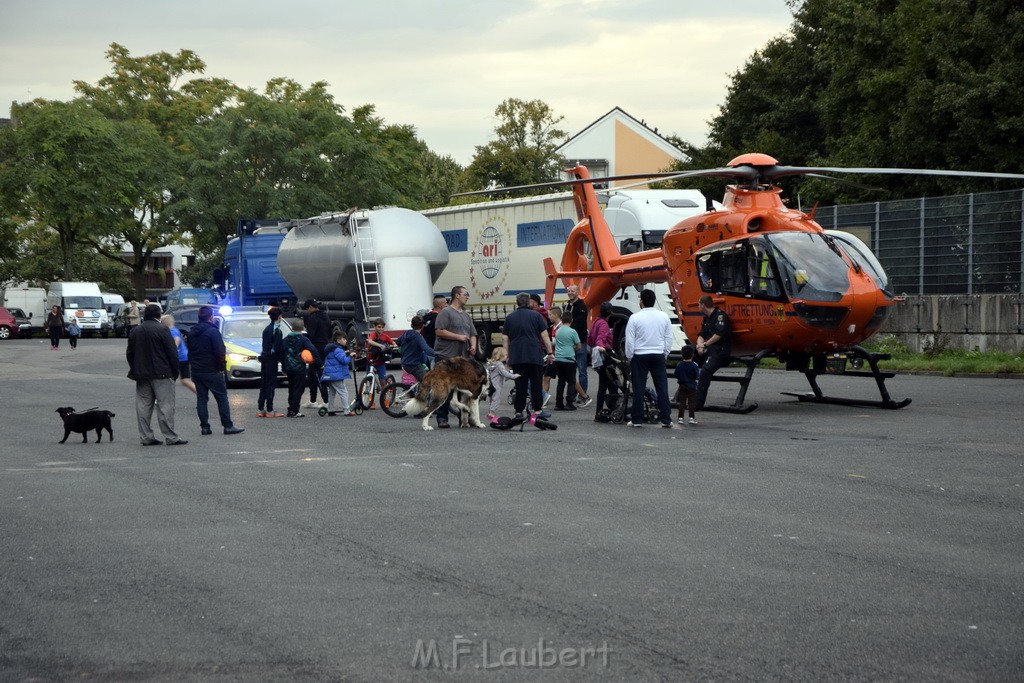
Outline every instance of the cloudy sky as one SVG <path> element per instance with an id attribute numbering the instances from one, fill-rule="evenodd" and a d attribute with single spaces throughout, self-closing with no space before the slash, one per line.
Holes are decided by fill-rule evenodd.
<path id="1" fill-rule="evenodd" d="M 135 56 L 192 49 L 207 63 L 206 75 L 226 78 L 241 86 L 259 89 L 271 78 L 284 76 L 306 85 L 323 79 L 337 102 L 348 109 L 369 102 L 388 123 L 412 124 L 431 149 L 467 164 L 477 146 L 492 140 L 495 107 L 505 98 L 542 99 L 563 117 L 562 128 L 573 134 L 616 106 L 658 129 L 698 144 L 706 140 L 707 123 L 724 99 L 728 80 L 755 50 L 786 32 L 793 18 L 784 0 L 360 0 L 176 0 L 3 0 L 0 13 L 0 116 L 9 116 L 10 102 L 37 98 L 71 100 L 73 79 L 94 83 L 110 71 L 103 54 L 111 42 L 121 43 Z"/>

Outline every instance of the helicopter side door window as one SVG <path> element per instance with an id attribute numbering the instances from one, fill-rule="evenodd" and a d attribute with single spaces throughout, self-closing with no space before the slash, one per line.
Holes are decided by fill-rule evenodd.
<path id="1" fill-rule="evenodd" d="M 713 252 L 713 253 L 701 255 L 697 261 L 697 269 L 702 291 L 710 293 L 714 293 L 718 291 L 717 286 L 719 279 L 719 268 L 721 252 Z"/>
<path id="2" fill-rule="evenodd" d="M 721 284 L 720 291 L 724 293 L 747 295 L 748 280 L 747 251 L 745 247 L 740 247 L 721 252 L 721 261 L 720 266 Z"/>

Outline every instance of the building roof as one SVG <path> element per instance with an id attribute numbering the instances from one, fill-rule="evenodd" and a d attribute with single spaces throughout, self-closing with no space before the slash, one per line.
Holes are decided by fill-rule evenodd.
<path id="1" fill-rule="evenodd" d="M 686 159 L 686 154 L 666 138 L 658 133 L 658 129 L 647 126 L 645 121 L 634 117 L 620 107 L 615 107 L 570 137 L 560 145 L 557 151 L 561 152 L 565 148 L 607 122 L 617 120 L 627 124 L 631 128 L 641 133 L 652 142 L 664 148 L 666 152 L 680 160 Z"/>

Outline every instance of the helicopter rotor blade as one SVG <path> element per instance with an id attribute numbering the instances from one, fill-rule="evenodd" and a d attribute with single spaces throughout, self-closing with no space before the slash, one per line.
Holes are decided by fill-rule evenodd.
<path id="1" fill-rule="evenodd" d="M 867 174 L 921 175 L 960 177 L 970 177 L 1024 180 L 1024 174 L 929 169 L 881 168 L 810 167 L 775 166 L 763 169 L 763 177 L 768 180 L 799 175 L 808 175 L 820 173 Z"/>
<path id="2" fill-rule="evenodd" d="M 815 178 L 825 180 L 843 185 L 854 187 L 858 189 L 869 191 L 883 191 L 883 188 L 875 187 L 866 185 L 845 179 L 822 174 L 812 173 L 807 173 L 804 177 Z"/>
<path id="3" fill-rule="evenodd" d="M 681 178 L 698 177 L 720 177 L 752 181 L 757 179 L 758 173 L 754 167 L 742 166 L 677 172 L 658 172 L 566 180 L 509 187 L 503 187 L 453 194 L 452 197 L 485 195 L 516 192 L 529 190 L 572 186 L 586 184 L 613 182 L 629 180 L 655 179 L 659 181 L 668 181 Z"/>

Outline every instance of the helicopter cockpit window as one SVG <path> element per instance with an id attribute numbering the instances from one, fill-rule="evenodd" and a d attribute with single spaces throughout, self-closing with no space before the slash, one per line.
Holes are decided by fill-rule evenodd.
<path id="1" fill-rule="evenodd" d="M 781 294 L 780 286 L 770 254 L 768 245 L 760 240 L 750 242 L 749 249 L 749 275 L 750 295 L 755 298 L 778 299 Z"/>
<path id="2" fill-rule="evenodd" d="M 764 237 L 772 246 L 784 289 L 791 298 L 818 301 L 839 301 L 849 288 L 849 266 L 839 253 L 830 246 L 823 235 L 812 233 L 793 232 L 789 233 L 776 233 Z"/>

